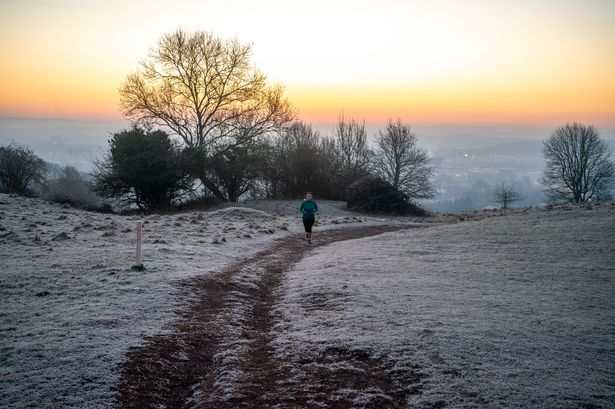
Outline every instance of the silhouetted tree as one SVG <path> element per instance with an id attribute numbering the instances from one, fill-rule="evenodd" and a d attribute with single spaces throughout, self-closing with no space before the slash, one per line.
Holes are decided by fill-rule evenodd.
<path id="1" fill-rule="evenodd" d="M 259 172 L 259 176 L 255 181 L 252 193 L 255 198 L 266 199 L 276 199 L 283 197 L 283 183 L 280 176 L 281 172 L 277 165 L 277 161 L 281 155 L 280 154 L 279 144 L 277 142 L 277 135 L 271 137 L 263 138 L 260 148 L 261 165 Z"/>
<path id="2" fill-rule="evenodd" d="M 321 138 L 319 134 L 313 130 L 310 125 L 302 123 L 295 123 L 271 140 L 268 168 L 265 172 L 266 185 L 275 188 L 275 198 L 295 198 L 300 197 L 307 191 L 312 191 L 322 198 L 332 198 L 335 193 L 334 181 L 332 176 L 334 171 L 335 161 L 333 154 L 333 142 L 327 138 Z"/>
<path id="3" fill-rule="evenodd" d="M 433 198 L 435 191 L 430 179 L 434 171 L 426 152 L 417 146 L 417 139 L 410 127 L 402 124 L 399 119 L 395 121 L 389 121 L 385 130 L 381 130 L 377 139 L 377 145 L 373 155 L 373 166 L 376 173 L 383 179 L 391 184 L 394 188 L 403 192 L 412 200 Z"/>
<path id="4" fill-rule="evenodd" d="M 369 173 L 370 156 L 370 152 L 367 142 L 367 133 L 365 129 L 365 122 L 359 122 L 354 119 L 347 120 L 343 115 L 340 115 L 334 131 L 334 152 L 337 162 L 337 185 L 340 194 L 343 194 L 350 184 Z"/>
<path id="5" fill-rule="evenodd" d="M 493 192 L 493 200 L 500 205 L 501 209 L 508 209 L 509 205 L 515 202 L 523 199 L 520 193 L 515 190 L 510 184 L 501 183 L 496 186 Z"/>
<path id="6" fill-rule="evenodd" d="M 117 199 L 122 204 L 134 204 L 141 210 L 152 210 L 170 207 L 185 195 L 193 190 L 194 184 L 189 172 L 191 164 L 188 157 L 182 151 L 170 138 L 168 134 L 160 130 L 147 131 L 137 127 L 114 134 L 109 141 L 110 147 L 104 158 L 96 163 L 94 190 L 103 197 Z"/>
<path id="7" fill-rule="evenodd" d="M 598 130 L 592 126 L 588 126 L 577 123 L 572 123 L 556 128 L 552 133 L 543 143 L 543 151 L 546 161 L 546 169 L 541 180 L 547 192 L 554 201 L 584 202 L 590 199 L 604 199 L 609 195 L 609 191 L 614 181 L 614 165 L 611 159 L 611 152 L 606 142 L 600 138 Z"/>
<path id="8" fill-rule="evenodd" d="M 163 35 L 138 71 L 127 76 L 120 89 L 120 101 L 123 114 L 134 121 L 168 127 L 175 134 L 179 135 L 187 146 L 203 152 L 210 157 L 225 149 L 241 145 L 252 139 L 278 129 L 289 122 L 294 116 L 291 106 L 283 96 L 283 88 L 279 85 L 268 86 L 266 76 L 252 65 L 250 61 L 252 50 L 251 45 L 244 45 L 235 40 L 224 40 L 209 32 L 187 32 L 180 29 L 172 33 Z M 224 196 L 215 184 L 207 178 L 207 172 L 203 168 L 198 175 L 206 187 L 218 196 Z"/>
<path id="9" fill-rule="evenodd" d="M 261 177 L 265 159 L 264 155 L 264 149 L 259 141 L 253 141 L 243 145 L 237 146 L 233 146 L 218 152 L 208 159 L 206 165 L 207 178 L 214 183 L 221 197 L 225 200 L 236 202 L 243 196 L 257 188 L 257 181 Z"/>
<path id="10" fill-rule="evenodd" d="M 31 195 L 33 184 L 42 182 L 45 169 L 45 162 L 32 151 L 28 148 L 11 144 L 7 146 L 0 146 L 0 191 L 6 193 L 14 193 L 22 195 Z"/>

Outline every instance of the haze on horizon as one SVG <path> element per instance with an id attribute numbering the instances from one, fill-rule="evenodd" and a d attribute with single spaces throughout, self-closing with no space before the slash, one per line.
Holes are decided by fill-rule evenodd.
<path id="1" fill-rule="evenodd" d="M 381 123 L 396 116 L 412 124 L 465 125 L 511 127 L 527 126 L 552 127 L 568 121 L 580 121 L 611 129 L 615 123 L 615 2 L 604 0 L 521 1 L 504 4 L 487 0 L 416 2 L 386 0 L 375 5 L 370 2 L 314 1 L 309 4 L 272 0 L 261 2 L 238 0 L 219 2 L 177 1 L 172 5 L 165 1 L 83 2 L 72 0 L 28 0 L 0 2 L 0 51 L 4 57 L 0 69 L 0 117 L 92 118 L 119 119 L 117 90 L 125 76 L 134 69 L 161 34 L 181 28 L 203 29 L 254 44 L 253 62 L 275 82 L 285 84 L 287 96 L 299 110 L 300 119 L 314 123 L 333 123 L 342 110 L 348 116 L 364 117 L 368 123 Z"/>

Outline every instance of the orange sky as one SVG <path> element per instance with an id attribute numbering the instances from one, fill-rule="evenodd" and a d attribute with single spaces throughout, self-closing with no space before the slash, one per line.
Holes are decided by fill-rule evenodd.
<path id="1" fill-rule="evenodd" d="M 127 73 L 137 68 L 137 64 L 161 34 L 179 27 L 212 30 L 220 35 L 254 43 L 254 61 L 272 80 L 285 84 L 287 94 L 306 122 L 334 122 L 341 110 L 351 116 L 365 117 L 367 122 L 381 122 L 396 116 L 413 123 L 479 123 L 526 124 L 580 121 L 603 125 L 615 125 L 615 1 L 603 0 L 584 1 L 558 0 L 501 2 L 488 0 L 460 1 L 313 1 L 309 2 L 232 0 L 226 1 L 131 1 L 88 2 L 73 0 L 17 0 L 0 2 L 0 116 L 55 117 L 119 117 L 117 88 Z"/>

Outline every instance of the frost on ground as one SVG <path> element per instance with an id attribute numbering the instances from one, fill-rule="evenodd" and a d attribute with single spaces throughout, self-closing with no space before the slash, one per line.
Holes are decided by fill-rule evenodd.
<path id="1" fill-rule="evenodd" d="M 228 330 L 213 358 L 215 387 L 223 400 L 260 394 L 254 379 L 271 383 L 266 402 L 296 397 L 304 402 L 352 402 L 357 407 L 396 407 L 405 400 L 410 407 L 443 407 L 610 407 L 615 400 L 615 299 L 615 209 L 595 206 L 592 210 L 569 207 L 540 210 L 516 210 L 501 218 L 500 211 L 438 216 L 420 221 L 434 226 L 344 242 L 315 250 L 286 275 L 286 265 L 270 260 L 264 270 L 258 257 L 243 270 L 240 263 L 259 253 L 277 254 L 272 240 L 300 231 L 295 202 L 260 201 L 213 211 L 139 217 L 88 213 L 35 200 L 0 195 L 0 407 L 111 407 L 118 380 L 118 364 L 144 347 L 144 338 L 174 336 L 172 323 L 200 302 L 214 312 L 202 315 L 212 322 L 189 322 L 196 328 L 210 324 Z M 322 202 L 318 231 L 352 225 L 382 225 L 384 221 L 356 215 L 340 208 L 339 203 Z M 132 271 L 136 220 L 144 220 L 145 272 Z M 202 386 L 189 393 L 191 402 L 208 402 L 212 390 Z M 203 299 L 188 290 L 193 281 L 211 284 Z M 191 358 L 181 354 L 168 356 L 171 366 Z M 327 232 L 348 240 L 351 228 Z M 297 239 L 293 245 L 308 251 Z M 219 297 L 212 297 L 212 288 L 220 291 Z M 159 392 L 145 388 L 148 397 Z M 269 311 L 263 324 L 261 310 Z M 237 361 L 244 354 L 252 360 Z M 186 338 L 176 339 L 181 348 Z"/>
<path id="2" fill-rule="evenodd" d="M 297 369 L 293 374 L 297 382 L 306 378 L 303 362 L 318 362 L 324 374 L 341 370 L 321 358 L 331 350 L 354 351 L 395 364 L 388 370 L 392 378 L 403 371 L 420 370 L 420 380 L 414 392 L 407 394 L 407 407 L 551 407 L 556 408 L 615 407 L 615 210 L 612 206 L 591 209 L 570 207 L 516 212 L 505 217 L 389 233 L 374 237 L 336 243 L 319 249 L 297 264 L 286 276 L 283 296 L 277 308 L 279 317 L 276 329 L 278 359 Z M 357 385 L 337 391 L 340 398 L 353 397 L 356 407 L 386 406 L 391 398 L 376 390 L 366 390 Z M 351 363 L 345 370 L 360 376 L 362 368 Z"/>
<path id="3" fill-rule="evenodd" d="M 216 272 L 267 247 L 274 238 L 298 232 L 297 203 L 286 205 L 287 211 L 274 216 L 269 212 L 267 202 L 256 209 L 232 207 L 210 212 L 193 212 L 173 215 L 129 216 L 107 215 L 81 211 L 36 200 L 0 194 L 0 407 L 94 407 L 109 406 L 117 378 L 117 365 L 123 360 L 127 350 L 141 343 L 144 337 L 165 332 L 165 326 L 189 300 L 179 297 L 178 283 L 187 278 Z M 339 209 L 339 203 L 321 203 L 321 228 L 329 228 L 342 223 L 375 222 Z M 144 220 L 144 272 L 131 271 L 135 256 L 135 225 L 138 220 Z"/>

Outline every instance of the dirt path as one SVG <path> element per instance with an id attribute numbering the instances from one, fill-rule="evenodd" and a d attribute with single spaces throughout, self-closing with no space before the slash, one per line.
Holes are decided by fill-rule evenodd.
<path id="1" fill-rule="evenodd" d="M 336 348 L 329 348 L 315 355 L 302 357 L 292 364 L 276 359 L 273 346 L 275 317 L 274 309 L 285 272 L 314 248 L 335 242 L 380 234 L 410 227 L 397 225 L 393 226 L 372 226 L 338 229 L 318 232 L 318 238 L 311 247 L 295 236 L 279 239 L 268 249 L 214 276 L 194 279 L 184 284 L 185 293 L 194 299 L 173 325 L 170 332 L 149 338 L 144 346 L 128 351 L 126 362 L 121 365 L 121 375 L 117 390 L 117 405 L 128 408 L 167 407 L 177 408 L 192 407 L 218 408 L 255 407 L 326 407 L 347 408 L 352 406 L 352 398 L 330 401 L 333 392 L 344 389 L 375 389 L 383 391 L 386 399 L 369 402 L 367 406 L 380 407 L 403 407 L 408 394 L 417 392 L 415 385 L 420 377 L 418 372 L 397 373 L 391 370 L 392 363 L 383 358 L 373 358 L 369 352 Z M 297 378 L 289 375 L 301 370 L 302 382 L 292 381 Z M 349 367 L 361 369 L 355 371 L 328 369 Z M 313 365 L 326 362 L 349 365 Z"/>

